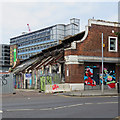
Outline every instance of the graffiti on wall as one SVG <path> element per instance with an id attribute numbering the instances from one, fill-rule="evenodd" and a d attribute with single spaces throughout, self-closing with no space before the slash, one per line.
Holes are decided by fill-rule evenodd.
<path id="1" fill-rule="evenodd" d="M 115 71 L 113 70 L 110 71 L 105 68 L 104 67 L 104 71 L 103 78 L 104 84 L 108 85 L 109 88 L 115 88 Z M 102 84 L 102 72 L 100 75 L 100 81 Z"/>
<path id="2" fill-rule="evenodd" d="M 95 86 L 96 86 L 96 83 L 94 79 L 93 81 L 93 69 L 89 67 L 90 68 L 86 68 L 85 70 L 85 74 L 84 78 L 85 82 L 86 85 Z"/>
<path id="3" fill-rule="evenodd" d="M 56 89 L 60 87 L 59 86 L 55 84 L 52 86 L 53 91 L 54 90 L 58 90 Z"/>
<path id="4" fill-rule="evenodd" d="M 1 76 L 0 75 L 0 80 L 2 80 L 2 86 L 7 85 L 7 77 L 9 77 L 9 74 L 5 74 Z"/>
<path id="5" fill-rule="evenodd" d="M 84 79 L 85 85 L 94 86 L 99 85 L 100 82 L 102 85 L 102 73 L 100 73 L 101 69 L 101 67 L 91 66 L 86 66 L 85 68 L 85 72 Z M 104 67 L 103 78 L 104 85 L 106 85 L 110 88 L 115 88 L 115 79 L 116 81 L 115 74 L 115 69 L 112 67 L 107 66 L 109 67 L 105 68 Z"/>
<path id="6" fill-rule="evenodd" d="M 40 89 L 41 91 L 45 91 L 45 85 L 51 85 L 52 83 L 52 76 L 40 76 Z"/>

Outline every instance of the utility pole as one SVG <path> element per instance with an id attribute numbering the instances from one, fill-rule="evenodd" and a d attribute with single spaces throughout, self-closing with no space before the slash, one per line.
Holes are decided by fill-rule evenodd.
<path id="1" fill-rule="evenodd" d="M 103 32 L 102 35 L 102 93 L 104 91 L 104 87 L 103 78 L 103 71 L 104 67 L 103 62 Z"/>

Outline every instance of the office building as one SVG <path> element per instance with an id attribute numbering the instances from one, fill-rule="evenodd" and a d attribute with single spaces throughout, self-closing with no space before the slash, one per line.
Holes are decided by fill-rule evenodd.
<path id="1" fill-rule="evenodd" d="M 6 44 L 0 44 L 0 72 L 8 72 L 9 71 L 10 63 L 10 45 Z"/>
<path id="2" fill-rule="evenodd" d="M 16 59 L 23 60 L 27 59 L 31 56 L 37 54 L 42 51 L 42 50 L 55 45 L 59 44 L 59 41 L 64 39 L 65 37 L 74 35 L 78 33 L 79 31 L 79 19 L 73 18 L 74 19 L 70 19 L 70 23 L 66 25 L 64 24 L 58 24 L 35 31 L 23 34 L 19 36 L 11 38 L 10 41 L 10 52 L 11 50 L 10 57 L 10 65 L 14 65 L 14 63 L 18 60 Z"/>

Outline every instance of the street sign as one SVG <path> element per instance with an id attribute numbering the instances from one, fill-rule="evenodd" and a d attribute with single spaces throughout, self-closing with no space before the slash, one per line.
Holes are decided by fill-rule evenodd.
<path id="1" fill-rule="evenodd" d="M 31 79 L 31 74 L 25 74 L 26 79 Z"/>

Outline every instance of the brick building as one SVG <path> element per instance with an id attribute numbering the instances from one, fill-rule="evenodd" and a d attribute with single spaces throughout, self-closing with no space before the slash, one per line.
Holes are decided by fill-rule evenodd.
<path id="1" fill-rule="evenodd" d="M 86 29 L 84 37 L 78 41 L 75 41 L 71 43 L 71 47 L 66 49 L 65 50 L 65 57 L 64 55 L 65 61 L 65 82 L 68 83 L 81 83 L 81 86 L 88 85 L 100 85 L 102 82 L 101 78 L 102 68 L 102 63 L 101 65 L 102 59 L 102 32 L 103 34 L 103 40 L 104 46 L 103 50 L 104 58 L 104 84 L 106 85 L 110 83 L 112 84 L 113 83 L 117 82 L 120 77 L 120 42 L 116 34 L 118 32 L 118 28 L 120 28 L 120 24 L 115 22 L 111 22 L 100 20 L 89 19 L 88 24 L 88 26 L 86 26 Z M 92 83 L 89 81 L 92 80 Z"/>

